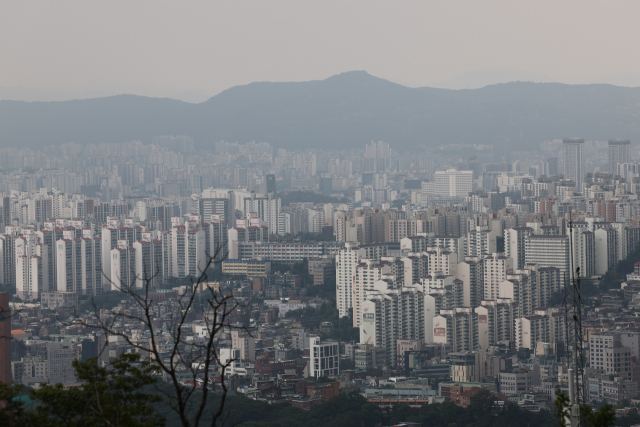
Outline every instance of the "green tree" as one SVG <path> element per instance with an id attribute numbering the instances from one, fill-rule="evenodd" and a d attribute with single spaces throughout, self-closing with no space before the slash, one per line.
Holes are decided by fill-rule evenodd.
<path id="1" fill-rule="evenodd" d="M 30 389 L 27 395 L 22 387 L 2 385 L 0 389 L 0 400 L 8 403 L 0 411 L 0 424 L 4 426 L 47 427 L 67 426 L 72 427 L 160 427 L 165 425 L 165 419 L 154 410 L 153 404 L 162 401 L 161 395 L 148 391 L 143 391 L 144 387 L 154 384 L 156 380 L 154 373 L 155 366 L 149 362 L 140 362 L 140 356 L 136 354 L 123 354 L 114 361 L 105 367 L 99 366 L 94 358 L 82 363 L 77 359 L 73 363 L 78 378 L 83 384 L 79 387 L 65 390 L 61 384 L 45 385 L 38 389 Z M 33 407 L 25 408 L 26 396 L 33 402 Z"/>
<path id="2" fill-rule="evenodd" d="M 583 404 L 579 406 L 580 412 L 580 417 L 583 423 L 588 427 L 610 427 L 614 425 L 615 421 L 615 412 L 611 404 L 606 404 L 597 410 L 595 412 L 590 405 Z M 556 408 L 556 415 L 559 420 L 560 427 L 569 427 L 566 421 L 567 417 L 570 415 L 571 409 L 570 401 L 568 396 L 562 392 L 558 390 L 556 399 L 554 403 Z"/>

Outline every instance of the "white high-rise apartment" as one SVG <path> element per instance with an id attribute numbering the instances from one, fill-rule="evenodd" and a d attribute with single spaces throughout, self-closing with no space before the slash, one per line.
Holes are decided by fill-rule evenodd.
<path id="1" fill-rule="evenodd" d="M 564 178 L 567 179 L 573 180 L 580 191 L 585 174 L 584 143 L 584 139 L 578 138 L 563 138 L 563 156 Z"/>
<path id="2" fill-rule="evenodd" d="M 560 270 L 560 274 L 569 274 L 570 269 L 569 252 L 569 240 L 568 236 L 558 235 L 531 235 L 526 239 L 525 256 L 526 264 L 537 264 L 541 267 L 556 267 Z"/>
<path id="3" fill-rule="evenodd" d="M 483 258 L 484 268 L 484 285 L 483 300 L 495 300 L 500 297 L 500 283 L 506 280 L 506 276 L 508 271 L 514 268 L 513 258 L 507 257 L 500 253 L 494 253 Z"/>
<path id="4" fill-rule="evenodd" d="M 31 256 L 25 255 L 18 256 L 16 259 L 16 291 L 19 297 L 24 300 L 38 299 L 43 292 L 47 292 L 50 288 L 48 270 L 48 247 L 45 245 L 37 245 L 35 249 L 35 254 Z"/>
<path id="5" fill-rule="evenodd" d="M 514 268 L 520 269 L 524 267 L 525 263 L 525 253 L 526 239 L 533 233 L 533 229 L 528 227 L 520 227 L 516 228 L 504 229 L 505 255 L 512 258 L 514 262 Z"/>
<path id="6" fill-rule="evenodd" d="M 245 198 L 243 207 L 244 211 L 244 216 L 248 218 L 251 213 L 256 213 L 258 217 L 264 221 L 268 227 L 269 231 L 269 234 L 282 234 L 278 228 L 279 217 L 281 210 L 281 199 L 270 194 L 266 197 L 256 197 L 256 195 L 253 191 L 250 198 Z"/>
<path id="7" fill-rule="evenodd" d="M 371 244 L 359 245 L 354 242 L 346 242 L 344 248 L 337 251 L 336 258 L 336 302 L 340 317 L 348 316 L 349 309 L 353 308 L 355 293 L 354 281 L 355 275 L 355 267 L 359 264 L 362 259 L 379 259 L 387 254 L 387 246 L 383 244 Z M 354 323 L 355 321 L 355 312 L 354 314 Z"/>
<path id="8" fill-rule="evenodd" d="M 361 262 L 354 267 L 353 292 L 353 327 L 360 327 L 362 319 L 363 309 L 362 305 L 368 297 L 368 292 L 374 290 L 374 284 L 384 278 L 382 277 L 392 274 L 392 269 L 390 264 L 382 262 L 378 260 L 366 259 L 362 259 Z"/>
<path id="9" fill-rule="evenodd" d="M 436 171 L 434 175 L 435 193 L 440 196 L 451 197 L 466 197 L 473 189 L 473 171 L 460 171 L 452 169 L 444 171 Z"/>
<path id="10" fill-rule="evenodd" d="M 357 244 L 352 242 L 345 242 L 345 248 L 338 251 L 336 255 L 336 302 L 340 317 L 348 316 L 349 309 L 353 307 L 353 279 L 355 272 L 355 266 L 359 264 L 360 258 Z"/>
<path id="11" fill-rule="evenodd" d="M 162 283 L 163 276 L 162 257 L 162 240 L 154 239 L 150 241 L 142 241 L 134 242 L 132 246 L 135 251 L 135 284 L 136 288 L 141 289 L 147 286 L 153 288 L 157 284 Z"/>
<path id="12" fill-rule="evenodd" d="M 484 257 L 497 251 L 497 242 L 496 235 L 489 230 L 473 230 L 468 233 L 467 242 L 467 256 L 476 257 Z"/>
<path id="13" fill-rule="evenodd" d="M 629 163 L 629 158 L 630 140 L 610 139 L 608 142 L 608 150 L 609 170 L 612 174 L 616 173 L 618 164 Z"/>
<path id="14" fill-rule="evenodd" d="M 478 322 L 477 337 L 479 349 L 486 351 L 489 346 L 494 346 L 501 342 L 514 341 L 514 322 L 517 316 L 517 304 L 510 299 L 499 299 L 496 300 L 482 301 L 480 306 L 474 310 L 478 317 Z"/>
<path id="15" fill-rule="evenodd" d="M 573 264 L 570 268 L 570 272 L 575 273 L 577 268 L 580 267 L 579 276 L 588 278 L 594 276 L 596 271 L 595 264 L 596 259 L 595 250 L 595 242 L 594 233 L 585 228 L 574 228 L 570 234 L 571 240 L 572 238 L 573 259 L 570 258 L 570 263 L 573 262 Z"/>
<path id="16" fill-rule="evenodd" d="M 447 343 L 451 345 L 451 352 L 472 351 L 478 348 L 478 316 L 474 313 L 472 308 L 466 307 L 457 307 L 454 309 L 441 310 L 440 315 L 433 318 L 433 342 L 441 344 Z"/>
<path id="17" fill-rule="evenodd" d="M 419 291 L 417 287 L 405 287 L 398 289 L 385 289 L 380 282 L 363 305 L 363 312 L 360 330 L 360 344 L 368 344 L 378 347 L 384 347 L 387 352 L 387 360 L 391 366 L 395 366 L 396 359 L 395 354 L 398 340 L 425 340 L 425 302 L 424 293 Z"/>
<path id="18" fill-rule="evenodd" d="M 553 343 L 566 342 L 565 331 L 565 323 L 564 314 L 556 309 L 540 309 L 534 311 L 534 316 L 523 317 L 515 320 L 515 335 L 516 349 L 525 348 L 533 350 L 538 342 Z"/>

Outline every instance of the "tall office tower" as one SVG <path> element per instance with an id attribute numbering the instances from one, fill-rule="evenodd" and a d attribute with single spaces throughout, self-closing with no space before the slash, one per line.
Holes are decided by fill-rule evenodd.
<path id="1" fill-rule="evenodd" d="M 585 174 L 584 143 L 584 139 L 578 138 L 563 138 L 563 162 L 564 178 L 574 181 L 578 190 L 581 190 Z"/>
<path id="2" fill-rule="evenodd" d="M 537 342 L 553 343 L 565 342 L 565 323 L 564 314 L 558 309 L 554 309 L 550 308 L 546 309 L 536 309 L 533 316 L 519 318 L 515 320 L 515 337 L 516 349 L 527 348 L 534 351 Z"/>
<path id="3" fill-rule="evenodd" d="M 467 197 L 473 189 L 473 171 L 460 171 L 452 169 L 444 171 L 436 171 L 434 176 L 435 188 L 435 193 L 440 196 L 449 197 Z"/>
<path id="4" fill-rule="evenodd" d="M 629 151 L 630 147 L 630 140 L 610 139 L 608 142 L 608 149 L 609 171 L 610 173 L 615 174 L 617 170 L 617 164 L 625 163 L 629 163 L 630 161 Z"/>
<path id="5" fill-rule="evenodd" d="M 458 263 L 455 273 L 456 278 L 463 282 L 463 305 L 469 307 L 477 307 L 481 302 L 484 292 L 484 263 L 480 257 L 466 257 L 463 262 Z"/>
<path id="6" fill-rule="evenodd" d="M 266 197 L 256 197 L 255 192 L 252 192 L 250 198 L 244 198 L 244 217 L 250 217 L 250 213 L 256 213 L 258 217 L 264 221 L 267 225 L 269 234 L 279 234 L 278 225 L 278 221 L 281 208 L 281 199 L 270 194 Z M 324 224 L 324 217 L 322 223 Z"/>
<path id="7" fill-rule="evenodd" d="M 562 235 L 531 235 L 526 239 L 525 254 L 525 262 L 528 264 L 537 264 L 541 267 L 556 267 L 560 270 L 560 274 L 569 274 L 570 270 L 570 265 L 569 240 L 568 236 Z"/>
<path id="8" fill-rule="evenodd" d="M 267 174 L 266 177 L 266 187 L 267 193 L 272 192 L 275 196 L 277 192 L 276 183 L 276 178 L 274 174 Z"/>
<path id="9" fill-rule="evenodd" d="M 478 317 L 478 345 L 480 350 L 486 351 L 489 346 L 493 346 L 503 342 L 513 343 L 514 339 L 514 322 L 517 317 L 518 310 L 517 305 L 512 299 L 502 299 L 498 298 L 497 300 L 482 301 L 480 306 L 476 307 L 474 310 Z"/>
<path id="10" fill-rule="evenodd" d="M 515 268 L 519 269 L 524 267 L 525 263 L 525 253 L 526 239 L 533 233 L 533 229 L 526 227 L 517 227 L 519 228 L 504 229 L 504 235 L 505 255 L 513 259 Z"/>
<path id="11" fill-rule="evenodd" d="M 0 293 L 0 382 L 10 384 L 12 383 L 11 358 L 11 314 L 9 302 L 9 293 Z"/>
<path id="12" fill-rule="evenodd" d="M 387 361 L 394 367 L 398 358 L 394 357 L 398 340 L 425 340 L 425 319 L 424 294 L 414 287 L 395 289 L 385 289 L 380 281 L 369 294 L 367 300 L 362 303 L 363 313 L 360 328 L 360 344 L 371 344 L 377 347 L 384 347 L 387 351 Z"/>
<path id="13" fill-rule="evenodd" d="M 483 300 L 494 300 L 500 297 L 500 283 L 506 279 L 507 272 L 513 269 L 514 264 L 512 258 L 503 255 L 499 253 L 494 253 L 483 258 L 484 268 L 484 285 Z"/>
<path id="14" fill-rule="evenodd" d="M 439 315 L 433 319 L 433 342 L 437 344 L 451 344 L 451 352 L 472 351 L 478 348 L 478 316 L 474 313 L 472 308 L 466 307 L 457 307 L 453 309 L 441 310 Z"/>

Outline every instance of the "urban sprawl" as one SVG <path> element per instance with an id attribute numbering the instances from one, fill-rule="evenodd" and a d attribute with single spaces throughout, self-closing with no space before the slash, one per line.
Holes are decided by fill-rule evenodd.
<path id="1" fill-rule="evenodd" d="M 586 402 L 607 402 L 617 405 L 640 403 L 640 200 L 640 151 L 627 140 L 591 141 L 575 138 L 546 141 L 528 151 L 510 151 L 506 142 L 493 145 L 452 145 L 401 153 L 385 141 L 343 151 L 274 149 L 269 143 L 211 143 L 209 149 L 196 148 L 190 136 L 161 136 L 148 143 L 81 145 L 71 143 L 34 150 L 0 149 L 0 287 L 0 306 L 13 314 L 0 320 L 13 339 L 2 341 L 0 380 L 35 387 L 43 383 L 78 384 L 72 360 L 95 358 L 106 364 L 122 353 L 135 351 L 130 342 L 149 342 L 151 332 L 133 319 L 138 308 L 129 290 L 147 290 L 154 303 L 151 315 L 157 342 L 165 355 L 177 344 L 168 330 L 180 302 L 196 293 L 231 293 L 239 304 L 216 339 L 216 351 L 227 370 L 214 369 L 209 386 L 218 392 L 223 381 L 231 392 L 270 402 L 288 401 L 304 409 L 322 403 L 341 393 L 356 390 L 380 408 L 450 401 L 465 407 L 481 389 L 493 392 L 498 402 L 514 402 L 528 410 L 552 409 L 557 390 L 568 391 L 568 370 L 576 360 L 576 343 L 583 343 L 585 358 L 583 393 Z M 207 339 L 207 309 L 195 304 L 187 314 L 182 334 L 194 343 Z M 581 326 L 576 329 L 571 291 L 579 280 L 582 291 Z M 180 381 L 196 386 L 201 379 L 185 366 Z M 111 320 L 117 335 L 100 328 Z M 207 270 L 206 281 L 192 283 Z"/>

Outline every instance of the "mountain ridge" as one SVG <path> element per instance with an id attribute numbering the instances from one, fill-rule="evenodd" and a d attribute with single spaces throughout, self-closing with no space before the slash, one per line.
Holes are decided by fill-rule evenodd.
<path id="1" fill-rule="evenodd" d="M 303 82 L 258 82 L 230 88 L 203 102 L 194 104 L 168 98 L 153 98 L 134 95 L 121 95 L 79 100 L 42 102 L 0 101 L 0 147 L 29 147 L 74 142 L 79 144 L 139 140 L 150 142 L 152 137 L 160 135 L 191 135 L 199 147 L 209 147 L 212 142 L 221 140 L 242 142 L 264 141 L 281 148 L 348 148 L 362 145 L 373 140 L 385 140 L 402 150 L 410 150 L 420 145 L 435 146 L 452 143 L 505 144 L 517 149 L 568 135 L 578 135 L 587 139 L 604 140 L 611 138 L 640 139 L 640 89 L 601 84 L 579 85 L 522 82 L 502 83 L 477 89 L 411 88 L 373 76 L 362 70 L 334 75 L 326 79 Z"/>

